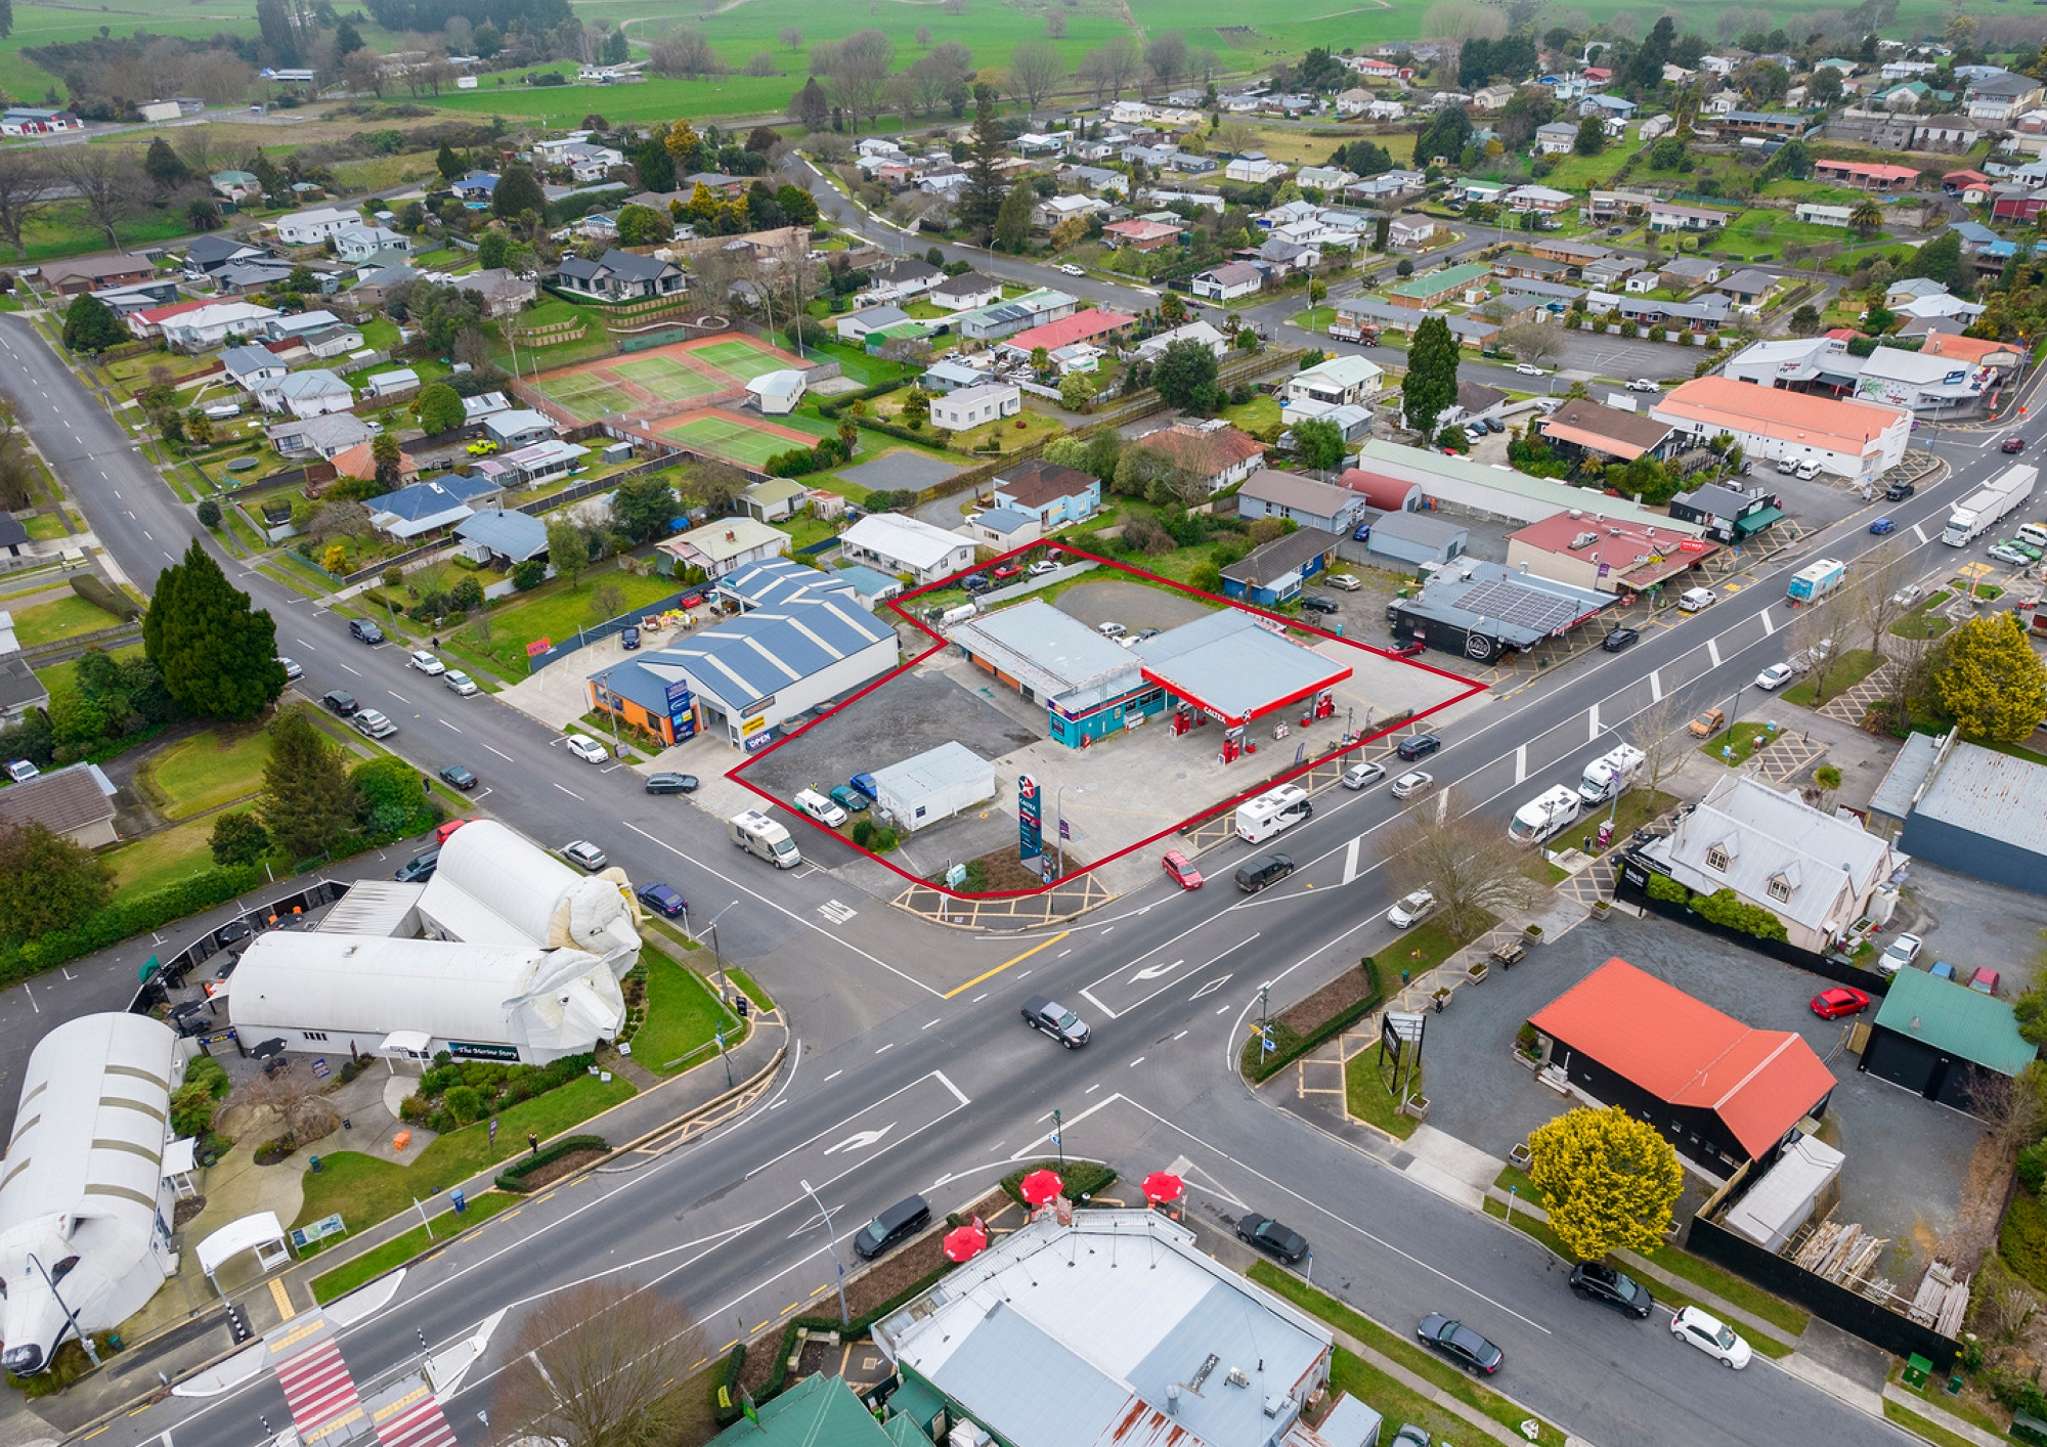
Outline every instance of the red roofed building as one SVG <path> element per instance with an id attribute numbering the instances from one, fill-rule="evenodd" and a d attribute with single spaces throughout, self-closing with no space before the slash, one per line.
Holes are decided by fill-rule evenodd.
<path id="1" fill-rule="evenodd" d="M 1980 192 L 1987 191 L 1991 179 L 1984 173 L 1973 169 L 1963 168 L 1946 173 L 1941 177 L 1942 192 L 1952 195 L 1963 195 L 1972 190 Z"/>
<path id="2" fill-rule="evenodd" d="M 1566 512 L 1529 524 L 1509 535 L 1508 565 L 1576 586 L 1619 595 L 1640 594 L 1657 584 L 1669 584 L 1719 550 L 1719 544 L 1678 530 L 1586 517 L 1573 518 Z"/>
<path id="3" fill-rule="evenodd" d="M 147 338 L 159 335 L 162 321 L 216 304 L 221 298 L 207 297 L 142 309 L 129 313 L 125 319 L 128 327 L 138 338 Z"/>
<path id="4" fill-rule="evenodd" d="M 1182 233 L 1183 228 L 1160 222 L 1134 218 L 1107 224 L 1102 229 L 1103 235 L 1111 239 L 1113 244 L 1144 252 L 1159 250 L 1172 245 Z"/>
<path id="5" fill-rule="evenodd" d="M 1868 191 L 1887 193 L 1912 190 L 1921 178 L 1917 168 L 1902 165 L 1823 159 L 1814 162 L 1815 178 L 1836 182 Z"/>
<path id="6" fill-rule="evenodd" d="M 1650 416 L 1703 443 L 1724 431 L 1733 437 L 1751 462 L 1811 463 L 1829 474 L 1853 481 L 1867 481 L 1901 462 L 1910 434 L 1911 414 L 1905 409 L 1764 387 L 1718 375 L 1708 375 L 1686 381 L 1653 403 Z"/>
<path id="7" fill-rule="evenodd" d="M 1001 345 L 1003 349 L 1027 356 L 1040 346 L 1048 351 L 1079 342 L 1088 341 L 1122 330 L 1136 322 L 1134 316 L 1104 309 L 1087 309 L 1062 319 L 1027 329 L 1008 338 Z"/>
<path id="8" fill-rule="evenodd" d="M 1656 1126 L 1680 1152 L 1720 1176 L 1748 1162 L 1767 1162 L 1807 1118 L 1823 1114 L 1837 1080 L 1809 1045 L 1795 1032 L 1754 1029 L 1617 957 L 1612 958 L 1530 1017 L 1530 1023 L 1548 1042 L 1547 1063 L 1563 1070 L 1572 1084 L 1602 1103 L 1618 1106 Z"/>
<path id="9" fill-rule="evenodd" d="M 1164 458 L 1176 469 L 1203 481 L 1211 494 L 1249 477 L 1264 461 L 1265 443 L 1220 420 L 1182 419 L 1147 433 L 1125 446 Z"/>
<path id="10" fill-rule="evenodd" d="M 1422 489 L 1415 483 L 1354 467 L 1345 470 L 1337 479 L 1338 484 L 1364 496 L 1370 506 L 1382 512 L 1406 511 L 1419 505 Z"/>
<path id="11" fill-rule="evenodd" d="M 2018 348 L 2012 344 L 1992 339 L 1974 338 L 1952 333 L 1930 333 L 1924 337 L 1920 351 L 1922 355 L 1933 355 L 1973 365 L 2011 371 L 2017 367 L 2020 355 Z"/>

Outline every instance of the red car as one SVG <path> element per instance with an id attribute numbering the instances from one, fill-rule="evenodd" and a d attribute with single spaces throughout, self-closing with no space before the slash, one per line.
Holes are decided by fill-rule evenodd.
<path id="1" fill-rule="evenodd" d="M 1392 656 L 1403 658 L 1418 656 L 1426 650 L 1427 644 L 1422 640 L 1416 639 L 1391 649 Z"/>
<path id="2" fill-rule="evenodd" d="M 437 845 L 444 845 L 452 834 L 470 820 L 458 817 L 444 822 L 435 830 L 435 841 Z"/>
<path id="3" fill-rule="evenodd" d="M 2021 452 L 2025 446 L 2025 439 L 2021 436 L 2015 434 L 2006 438 L 1999 449 L 2006 454 L 2015 454 Z"/>
<path id="4" fill-rule="evenodd" d="M 1166 874 L 1185 890 L 1194 890 L 1203 887 L 1204 878 L 1182 851 L 1171 850 L 1162 857 L 1162 865 Z"/>
<path id="5" fill-rule="evenodd" d="M 1814 996 L 1810 1002 L 1811 1011 L 1822 1020 L 1834 1020 L 1858 1013 L 1868 1008 L 1872 998 L 1864 991 L 1850 987 L 1840 986 L 1825 990 Z"/>
<path id="6" fill-rule="evenodd" d="M 992 576 L 999 580 L 1006 580 L 1016 578 L 1021 574 L 1019 568 L 1013 564 L 1003 564 L 992 569 Z"/>

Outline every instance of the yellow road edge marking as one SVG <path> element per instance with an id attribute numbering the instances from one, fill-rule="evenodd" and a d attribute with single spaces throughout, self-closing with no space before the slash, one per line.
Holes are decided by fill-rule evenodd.
<path id="1" fill-rule="evenodd" d="M 1021 962 L 1068 937 L 1072 931 L 1066 930 L 1046 939 L 1029 949 L 978 975 L 945 993 L 942 998 L 949 1000 L 981 984 Z"/>

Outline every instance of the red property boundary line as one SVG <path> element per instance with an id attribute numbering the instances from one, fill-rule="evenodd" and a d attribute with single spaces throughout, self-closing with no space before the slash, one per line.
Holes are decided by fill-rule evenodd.
<path id="1" fill-rule="evenodd" d="M 902 620 L 931 638 L 932 644 L 823 714 L 727 771 L 725 777 L 829 837 L 886 868 L 910 884 L 928 888 L 954 900 L 1025 899 L 1044 894 L 1128 854 L 1147 847 L 1199 821 L 1218 815 L 1336 758 L 1352 753 L 1400 728 L 1418 722 L 1486 690 L 1486 685 L 1449 671 L 1248 604 L 1199 589 L 1131 565 L 1056 541 L 1038 540 L 889 600 L 888 607 Z M 1092 562 L 1210 603 L 1250 613 L 1436 676 L 1458 686 L 1461 691 L 1427 709 L 1365 735 L 1347 747 L 1336 748 L 1202 810 L 1033 890 L 963 892 L 913 875 L 893 861 L 854 843 L 848 835 L 827 826 L 741 775 L 771 754 L 946 648 L 949 641 L 904 606 L 921 595 L 947 587 L 971 572 L 980 572 L 1040 549 Z"/>

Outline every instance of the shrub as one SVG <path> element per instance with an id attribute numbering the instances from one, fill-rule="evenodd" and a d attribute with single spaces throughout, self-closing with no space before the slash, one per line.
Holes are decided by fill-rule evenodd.
<path id="1" fill-rule="evenodd" d="M 602 1135 L 580 1134 L 565 1137 L 519 1159 L 498 1174 L 494 1183 L 501 1189 L 512 1192 L 523 1192 L 529 1188 L 523 1183 L 525 1176 L 566 1155 L 581 1151 L 609 1149 L 608 1141 Z"/>
<path id="2" fill-rule="evenodd" d="M 205 1083 L 188 1081 L 173 1092 L 170 1099 L 171 1126 L 178 1137 L 198 1137 L 210 1128 L 216 1105 L 215 1097 Z"/>
<path id="3" fill-rule="evenodd" d="M 427 1099 L 415 1093 L 405 1097 L 401 1103 L 399 1112 L 401 1120 L 409 1124 L 422 1124 L 431 1113 L 431 1105 Z"/>
<path id="4" fill-rule="evenodd" d="M 1679 903 L 1687 903 L 1689 899 L 1689 891 L 1680 883 L 1669 876 L 1658 874 L 1650 874 L 1647 886 L 1647 893 L 1650 898 L 1666 902 Z"/>
<path id="5" fill-rule="evenodd" d="M 271 841 L 266 828 L 250 812 L 238 811 L 218 815 L 209 837 L 210 852 L 216 864 L 225 866 L 250 865 L 258 863 L 270 851 Z"/>
<path id="6" fill-rule="evenodd" d="M 202 526 L 210 530 L 217 529 L 222 523 L 222 512 L 218 502 L 211 498 L 200 500 L 196 510 L 196 518 Z"/>
<path id="7" fill-rule="evenodd" d="M 1082 1196 L 1097 1197 L 1117 1180 L 1117 1173 L 1110 1167 L 1091 1161 L 1071 1159 L 1062 1167 L 1056 1159 L 1036 1161 L 1003 1177 L 1000 1182 L 1001 1189 L 1019 1205 L 1024 1205 L 1020 1184 L 1025 1176 L 1042 1169 L 1052 1170 L 1061 1177 L 1066 1198 L 1077 1203 Z"/>
<path id="8" fill-rule="evenodd" d="M 76 595 L 114 615 L 124 622 L 132 621 L 139 617 L 144 610 L 131 598 L 93 574 L 77 574 L 70 579 L 71 587 Z"/>
<path id="9" fill-rule="evenodd" d="M 28 941 L 0 947 L 0 985 L 11 984 L 180 918 L 227 901 L 258 886 L 264 874 L 252 865 L 215 868 L 152 892 L 132 897 L 118 897 L 71 929 L 46 933 Z"/>
<path id="10" fill-rule="evenodd" d="M 2026 1190 L 2036 1195 L 2047 1185 L 2047 1140 L 2029 1146 L 2019 1152 L 2017 1159 L 2017 1177 Z"/>
<path id="11" fill-rule="evenodd" d="M 446 1107 L 460 1125 L 468 1125 L 484 1117 L 485 1111 L 484 1097 L 474 1086 L 462 1085 L 451 1089 L 446 1095 Z"/>

